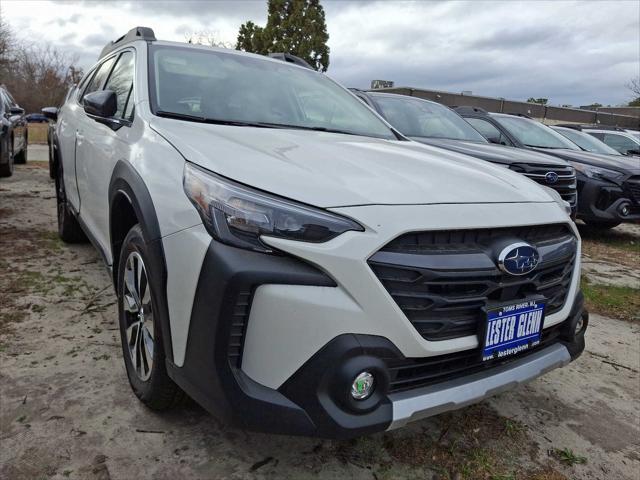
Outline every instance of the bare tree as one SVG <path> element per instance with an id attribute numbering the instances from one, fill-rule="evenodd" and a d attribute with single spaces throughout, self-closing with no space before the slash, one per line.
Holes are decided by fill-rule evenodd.
<path id="1" fill-rule="evenodd" d="M 628 106 L 640 107 L 640 76 L 632 78 L 626 86 L 632 93 L 634 98 L 628 103 Z"/>
<path id="2" fill-rule="evenodd" d="M 16 45 L 16 38 L 10 26 L 0 17 L 0 84 L 5 83 L 11 69 L 13 59 L 13 55 Z"/>
<path id="3" fill-rule="evenodd" d="M 225 41 L 220 39 L 220 35 L 219 32 L 215 32 L 203 30 L 204 31 L 199 31 L 189 32 L 185 33 L 185 41 L 192 44 L 212 46 L 222 48 L 233 49 L 234 45 L 230 42 Z"/>
<path id="4" fill-rule="evenodd" d="M 626 84 L 627 87 L 635 96 L 640 97 L 640 76 L 637 77 L 632 79 L 631 79 L 627 85 Z"/>
<path id="5" fill-rule="evenodd" d="M 18 104 L 28 112 L 36 112 L 46 106 L 55 106 L 60 104 L 70 86 L 78 82 L 82 75 L 82 70 L 77 67 L 78 57 L 61 52 L 50 45 L 36 44 L 30 44 L 18 40 L 8 24 L 0 20 L 0 84 L 5 84 Z"/>

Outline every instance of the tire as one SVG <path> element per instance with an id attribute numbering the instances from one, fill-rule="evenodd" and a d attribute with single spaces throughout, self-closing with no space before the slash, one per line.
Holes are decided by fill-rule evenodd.
<path id="1" fill-rule="evenodd" d="M 15 164 L 26 164 L 27 160 L 27 159 L 28 137 L 26 133 L 25 134 L 23 149 L 19 152 L 21 153 L 15 155 L 14 160 Z"/>
<path id="2" fill-rule="evenodd" d="M 139 225 L 135 225 L 128 233 L 122 245 L 118 268 L 117 283 L 119 322 L 123 355 L 128 378 L 133 391 L 140 401 L 153 410 L 167 410 L 181 401 L 184 395 L 182 391 L 170 378 L 166 370 L 162 334 L 159 316 L 154 314 L 161 303 L 156 295 L 162 294 L 153 290 L 150 285 L 157 285 L 146 244 Z"/>
<path id="3" fill-rule="evenodd" d="M 88 240 L 82 229 L 77 219 L 70 209 L 66 200 L 66 192 L 64 184 L 61 166 L 59 164 L 57 174 L 55 179 L 56 193 L 57 212 L 58 230 L 58 234 L 61 240 L 66 243 L 83 243 Z"/>
<path id="4" fill-rule="evenodd" d="M 609 222 L 605 221 L 589 220 L 584 223 L 591 229 L 600 231 L 604 231 L 609 230 L 616 227 L 622 223 L 617 221 Z"/>
<path id="5" fill-rule="evenodd" d="M 1 161 L 3 156 L 7 163 L 0 164 L 0 177 L 9 177 L 13 175 L 14 169 L 14 160 L 8 147 L 9 147 L 8 142 L 4 149 L 0 146 L 3 149 L 0 152 L 0 159 Z"/>
<path id="6" fill-rule="evenodd" d="M 51 179 L 55 179 L 55 168 L 54 155 L 54 151 L 53 146 L 50 139 L 48 139 L 48 149 L 49 171 L 49 175 Z"/>

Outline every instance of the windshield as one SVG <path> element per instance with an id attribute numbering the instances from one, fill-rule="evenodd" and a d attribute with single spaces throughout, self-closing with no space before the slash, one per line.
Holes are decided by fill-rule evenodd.
<path id="1" fill-rule="evenodd" d="M 195 121 L 209 121 L 239 125 L 326 130 L 396 140 L 395 136 L 389 127 L 367 107 L 347 91 L 321 73 L 293 66 L 283 62 L 252 57 L 229 52 L 181 47 L 152 45 L 150 95 L 153 114 Z"/>
<path id="2" fill-rule="evenodd" d="M 583 133 L 579 131 L 568 128 L 558 127 L 550 127 L 573 142 L 583 149 L 590 152 L 611 155 L 620 155 L 620 153 L 615 150 L 591 135 Z"/>
<path id="3" fill-rule="evenodd" d="M 494 118 L 505 128 L 519 141 L 526 146 L 553 149 L 562 149 L 581 150 L 578 146 L 550 128 L 536 121 L 527 118 L 521 117 L 501 115 L 494 115 Z"/>
<path id="4" fill-rule="evenodd" d="M 403 134 L 409 137 L 417 137 L 440 138 L 471 141 L 482 143 L 488 143 L 484 137 L 474 129 L 461 117 L 447 107 L 436 103 L 404 96 L 378 95 L 372 94 L 373 99 L 382 112 L 384 118 Z"/>

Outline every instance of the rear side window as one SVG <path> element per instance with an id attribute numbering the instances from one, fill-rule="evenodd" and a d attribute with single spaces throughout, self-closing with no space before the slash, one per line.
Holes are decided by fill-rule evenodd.
<path id="1" fill-rule="evenodd" d="M 631 150 L 636 150 L 640 147 L 631 139 L 622 135 L 610 133 L 605 133 L 603 142 L 605 143 L 619 152 L 625 154 Z"/>
<path id="2" fill-rule="evenodd" d="M 134 69 L 134 56 L 132 51 L 127 51 L 121 54 L 104 88 L 115 92 L 117 99 L 117 106 L 116 117 L 127 117 L 131 115 L 133 103 L 132 92 Z"/>
<path id="3" fill-rule="evenodd" d="M 113 65 L 115 58 L 113 57 L 104 62 L 98 69 L 91 80 L 89 82 L 82 96 L 83 99 L 87 94 L 100 90 L 105 81 L 109 74 Z"/>

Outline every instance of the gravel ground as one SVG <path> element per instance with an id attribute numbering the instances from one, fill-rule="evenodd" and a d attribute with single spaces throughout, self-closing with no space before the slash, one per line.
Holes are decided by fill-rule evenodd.
<path id="1" fill-rule="evenodd" d="M 13 178 L 0 180 L 0 443 L 0 479 L 67 478 L 92 479 L 170 478 L 380 478 L 636 479 L 640 476 L 640 324 L 592 315 L 586 354 L 568 367 L 550 373 L 528 385 L 463 410 L 418 422 L 404 429 L 345 442 L 259 434 L 227 428 L 191 401 L 163 416 L 147 410 L 135 398 L 128 387 L 119 343 L 114 293 L 98 254 L 88 245 L 67 246 L 58 241 L 55 232 L 55 202 L 52 183 L 47 177 L 46 163 L 34 162 L 18 167 Z M 638 263 L 622 267 L 638 278 Z"/>

